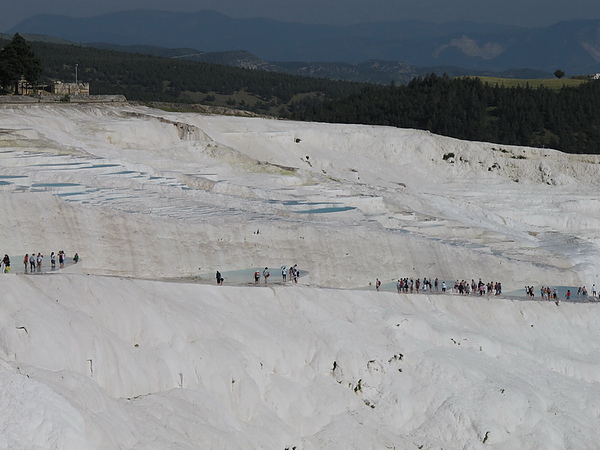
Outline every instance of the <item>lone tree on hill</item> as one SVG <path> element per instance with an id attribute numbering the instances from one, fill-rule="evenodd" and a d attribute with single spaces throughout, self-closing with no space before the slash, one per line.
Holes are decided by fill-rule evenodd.
<path id="1" fill-rule="evenodd" d="M 554 72 L 554 76 L 559 79 L 560 79 L 565 76 L 565 72 L 559 69 Z"/>
<path id="2" fill-rule="evenodd" d="M 18 83 L 22 77 L 28 82 L 33 85 L 39 78 L 42 72 L 42 64 L 39 58 L 36 57 L 30 46 L 23 37 L 17 33 L 13 37 L 9 44 L 0 50 L 0 85 L 6 90 L 12 90 L 17 93 L 18 87 Z"/>

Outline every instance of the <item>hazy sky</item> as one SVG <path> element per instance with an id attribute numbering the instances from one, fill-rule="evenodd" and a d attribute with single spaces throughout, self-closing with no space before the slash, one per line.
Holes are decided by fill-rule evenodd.
<path id="1" fill-rule="evenodd" d="M 6 31 L 25 18 L 42 13 L 62 14 L 74 17 L 88 16 L 133 9 L 148 9 L 178 11 L 197 11 L 205 9 L 212 9 L 233 17 L 241 18 L 254 17 L 264 17 L 280 20 L 310 23 L 343 24 L 389 20 L 399 20 L 418 19 L 435 22 L 455 20 L 466 20 L 478 22 L 490 22 L 528 26 L 548 25 L 564 20 L 582 18 L 600 18 L 600 0 L 594 0 L 438 0 L 168 0 L 105 0 L 101 1 L 79 0 L 23 0 L 5 4 L 0 11 L 0 31 Z"/>

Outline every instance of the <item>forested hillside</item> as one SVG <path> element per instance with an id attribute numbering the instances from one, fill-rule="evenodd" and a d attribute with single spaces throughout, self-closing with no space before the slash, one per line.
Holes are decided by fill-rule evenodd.
<path id="1" fill-rule="evenodd" d="M 476 78 L 452 78 L 430 75 L 423 78 L 416 78 L 406 86 L 370 86 L 358 94 L 353 94 L 342 100 L 330 101 L 293 113 L 292 117 L 298 120 L 371 124 L 429 130 L 434 133 L 464 139 L 525 146 L 549 147 L 572 153 L 600 153 L 600 81 L 589 81 L 577 87 L 566 87 L 556 90 L 540 87 L 503 87 L 486 83 Z"/>
<path id="2" fill-rule="evenodd" d="M 284 115 L 296 100 L 307 97 L 312 98 L 338 99 L 358 92 L 368 84 L 362 83 L 344 82 L 246 69 L 193 61 L 160 57 L 135 53 L 129 53 L 72 45 L 54 44 L 35 41 L 30 44 L 42 61 L 44 67 L 43 78 L 71 82 L 75 81 L 75 65 L 77 64 L 79 81 L 90 82 L 90 94 L 123 94 L 130 100 L 150 102 L 197 103 L 243 109 L 266 114 Z"/>
<path id="3" fill-rule="evenodd" d="M 43 81 L 55 80 L 74 81 L 76 63 L 80 81 L 89 82 L 91 94 L 123 94 L 131 101 L 182 103 L 196 103 L 240 109 L 297 120 L 382 125 L 429 130 L 434 133 L 464 139 L 506 144 L 554 148 L 571 153 L 600 153 L 600 81 L 588 81 L 578 86 L 555 89 L 528 86 L 506 87 L 483 82 L 476 78 L 454 78 L 432 75 L 414 79 L 405 86 L 358 83 L 291 75 L 176 59 L 98 49 L 73 45 L 32 42 L 32 47 L 43 63 Z"/>

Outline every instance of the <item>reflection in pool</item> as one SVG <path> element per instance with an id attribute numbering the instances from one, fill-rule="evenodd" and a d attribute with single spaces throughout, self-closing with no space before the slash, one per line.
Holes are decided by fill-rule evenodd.
<path id="1" fill-rule="evenodd" d="M 311 214 L 328 213 L 348 211 L 351 210 L 356 209 L 355 207 L 345 206 L 342 206 L 338 207 L 329 207 L 310 209 L 306 210 L 296 211 L 295 212 L 299 214 Z"/>
<path id="2" fill-rule="evenodd" d="M 48 187 L 52 188 L 53 187 L 77 187 L 81 186 L 80 184 L 76 183 L 62 183 L 58 182 L 60 183 L 34 183 L 31 185 L 33 188 Z"/>

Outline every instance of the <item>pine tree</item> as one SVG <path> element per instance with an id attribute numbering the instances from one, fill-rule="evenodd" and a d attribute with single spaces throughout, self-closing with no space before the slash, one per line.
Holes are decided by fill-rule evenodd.
<path id="1" fill-rule="evenodd" d="M 22 76 L 27 81 L 32 84 L 38 81 L 43 69 L 40 59 L 36 57 L 30 46 L 23 37 L 17 33 L 13 37 L 9 44 L 4 47 L 0 52 L 0 84 L 7 90 L 17 91 L 18 83 Z"/>

